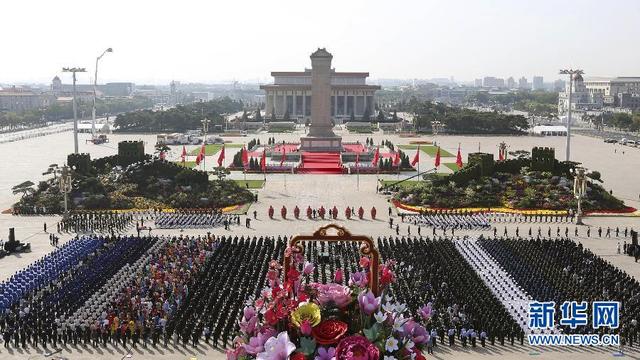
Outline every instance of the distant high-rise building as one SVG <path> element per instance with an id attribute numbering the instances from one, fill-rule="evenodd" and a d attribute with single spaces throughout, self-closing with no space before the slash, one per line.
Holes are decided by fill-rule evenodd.
<path id="1" fill-rule="evenodd" d="M 483 85 L 483 80 L 481 79 L 475 79 L 474 84 L 475 87 L 477 87 L 481 88 Z"/>
<path id="2" fill-rule="evenodd" d="M 560 79 L 557 80 L 553 82 L 553 90 L 554 92 L 558 92 L 563 91 L 563 90 L 565 87 L 565 81 Z"/>
<path id="3" fill-rule="evenodd" d="M 516 88 L 516 83 L 514 78 L 513 77 L 509 77 L 507 80 L 506 85 L 508 89 L 512 89 Z"/>
<path id="4" fill-rule="evenodd" d="M 544 90 L 543 76 L 534 76 L 533 79 L 532 88 L 534 91 L 537 90 Z"/>
<path id="5" fill-rule="evenodd" d="M 523 77 L 521 77 L 518 82 L 518 88 L 522 90 L 528 89 L 530 88 L 528 83 L 527 78 Z"/>
<path id="6" fill-rule="evenodd" d="M 505 87 L 505 83 L 504 79 L 500 78 L 490 77 L 484 77 L 483 82 L 483 87 L 492 88 L 503 88 Z"/>

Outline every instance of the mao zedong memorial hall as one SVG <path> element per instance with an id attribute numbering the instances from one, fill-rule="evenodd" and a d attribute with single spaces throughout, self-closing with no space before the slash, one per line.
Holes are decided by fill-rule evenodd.
<path id="1" fill-rule="evenodd" d="M 351 117 L 360 118 L 366 113 L 373 114 L 375 108 L 374 99 L 375 91 L 380 89 L 380 85 L 367 85 L 366 80 L 369 74 L 365 72 L 338 72 L 331 68 L 332 55 L 324 48 L 318 50 L 311 54 L 311 68 L 301 72 L 271 72 L 275 83 L 259 87 L 266 91 L 266 106 L 267 114 L 275 114 L 275 118 L 284 118 L 286 113 L 290 119 L 310 120 L 309 134 L 301 139 L 301 149 L 307 151 L 325 151 L 330 150 L 341 151 L 341 139 L 332 132 L 333 125 Z"/>

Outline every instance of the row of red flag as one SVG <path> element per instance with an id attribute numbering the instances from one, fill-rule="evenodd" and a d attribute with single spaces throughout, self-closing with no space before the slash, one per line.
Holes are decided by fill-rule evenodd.
<path id="1" fill-rule="evenodd" d="M 242 150 L 242 162 L 245 169 L 249 166 L 249 157 L 247 149 L 243 146 Z M 195 162 L 198 166 L 205 158 L 205 145 L 202 146 L 196 158 Z M 219 167 L 222 166 L 225 156 L 225 147 L 224 144 L 218 156 L 217 163 Z M 260 160 L 260 167 L 262 171 L 266 171 L 266 150 L 263 150 Z M 458 169 L 462 168 L 463 164 L 460 146 L 459 146 L 457 151 L 456 162 Z M 416 166 L 420 160 L 420 147 L 419 145 L 410 166 Z M 437 168 L 441 165 L 441 158 L 440 147 L 438 147 L 436 153 L 434 166 Z M 396 151 L 392 163 L 393 166 L 399 166 L 401 161 L 400 152 Z M 380 159 L 379 146 L 376 150 L 372 161 L 372 165 L 377 165 Z M 280 166 L 283 166 L 286 156 L 286 147 L 282 146 L 282 155 L 280 163 Z M 183 163 L 186 161 L 187 152 L 185 147 L 183 144 L 181 159 Z M 360 161 L 360 156 L 357 152 L 355 164 L 357 168 Z M 500 153 L 501 159 L 502 161 L 502 153 Z"/>
<path id="2" fill-rule="evenodd" d="M 458 169 L 462 169 L 463 164 L 460 146 L 459 145 L 457 153 L 456 162 Z M 420 154 L 421 152 L 419 145 L 412 161 L 411 162 L 411 166 L 415 166 L 419 163 L 420 159 Z M 436 153 L 434 166 L 437 168 L 441 165 L 441 158 L 440 147 L 438 147 Z M 401 161 L 400 156 L 400 151 L 396 151 L 394 157 L 393 162 L 393 166 L 399 166 Z M 377 148 L 372 161 L 372 166 L 378 164 L 380 155 L 379 154 L 379 148 Z M 356 166 L 358 165 L 359 159 L 359 153 L 356 157 Z"/>
<path id="3" fill-rule="evenodd" d="M 201 162 L 205 159 L 206 153 L 206 148 L 204 144 L 203 144 L 200 149 L 195 161 L 196 165 L 200 165 Z M 225 157 L 225 147 L 224 144 L 218 156 L 217 163 L 219 168 L 220 167 L 221 167 L 224 161 Z M 183 164 L 186 160 L 187 152 L 185 147 L 183 144 L 183 147 L 181 155 L 181 160 Z"/>

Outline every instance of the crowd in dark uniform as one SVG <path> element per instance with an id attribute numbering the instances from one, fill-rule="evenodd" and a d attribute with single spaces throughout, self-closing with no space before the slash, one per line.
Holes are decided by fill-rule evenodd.
<path id="1" fill-rule="evenodd" d="M 231 224 L 240 225 L 240 215 L 223 214 L 219 209 L 185 209 L 172 212 L 160 213 L 155 218 L 155 227 L 163 229 L 195 229 L 210 228 L 222 226 L 228 230 Z"/>
<path id="2" fill-rule="evenodd" d="M 86 212 L 72 213 L 62 219 L 57 225 L 57 232 L 74 233 L 81 233 L 118 234 L 126 231 L 132 224 L 135 218 L 134 213 L 127 212 L 121 213 L 110 211 L 97 211 L 93 212 Z"/>

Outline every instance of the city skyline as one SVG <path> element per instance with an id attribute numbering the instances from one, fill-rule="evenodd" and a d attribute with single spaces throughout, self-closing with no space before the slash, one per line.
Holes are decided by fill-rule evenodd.
<path id="1" fill-rule="evenodd" d="M 10 56 L 0 57 L 0 83 L 47 83 L 66 66 L 86 67 L 88 72 L 78 76 L 80 84 L 91 82 L 95 59 L 106 47 L 113 47 L 114 52 L 101 59 L 99 82 L 131 81 L 142 84 L 166 84 L 173 79 L 183 82 L 216 83 L 236 80 L 243 82 L 267 82 L 270 70 L 293 69 L 317 47 L 324 47 L 340 56 L 336 58 L 335 67 L 348 71 L 366 66 L 372 79 L 421 79 L 454 77 L 457 81 L 472 82 L 477 78 L 491 75 L 498 78 L 543 76 L 546 82 L 564 78 L 556 73 L 560 68 L 577 67 L 584 69 L 587 76 L 634 76 L 640 73 L 640 51 L 624 40 L 639 37 L 640 29 L 632 24 L 640 13 L 640 3 L 626 0 L 615 1 L 607 7 L 596 1 L 557 3 L 549 1 L 516 4 L 506 1 L 404 2 L 358 1 L 344 3 L 329 1 L 314 11 L 303 10 L 292 1 L 207 3 L 187 0 L 189 6 L 169 7 L 166 2 L 135 2 L 113 1 L 109 6 L 88 11 L 84 3 L 76 1 L 57 3 L 32 0 L 6 3 L 9 13 L 18 15 L 5 18 L 5 27 L 20 30 L 6 39 L 4 46 Z M 599 23 L 617 26 L 591 26 Z M 70 82 L 65 74 L 62 82 Z M 615 61 L 611 61 L 611 54 L 616 54 Z"/>

